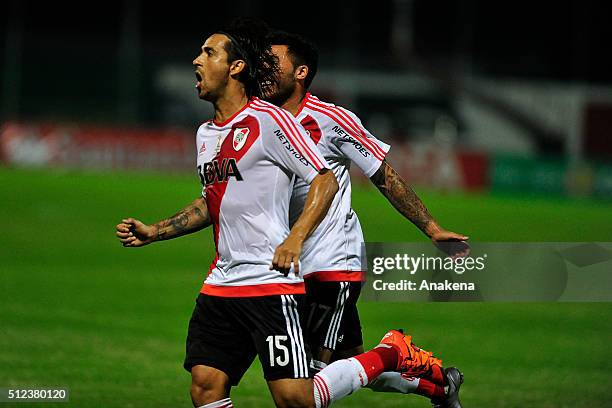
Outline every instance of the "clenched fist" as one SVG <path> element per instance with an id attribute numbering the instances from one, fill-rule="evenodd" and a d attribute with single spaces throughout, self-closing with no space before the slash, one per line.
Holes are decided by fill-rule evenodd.
<path id="1" fill-rule="evenodd" d="M 133 218 L 122 219 L 122 222 L 116 226 L 116 235 L 124 247 L 141 247 L 155 241 L 157 236 L 157 227 L 145 224 L 138 220 Z"/>

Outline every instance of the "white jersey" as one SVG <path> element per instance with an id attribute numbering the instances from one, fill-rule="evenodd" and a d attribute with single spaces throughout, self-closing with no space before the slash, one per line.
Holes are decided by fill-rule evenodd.
<path id="1" fill-rule="evenodd" d="M 305 241 L 300 259 L 302 272 L 312 278 L 323 281 L 353 281 L 362 280 L 362 273 L 367 267 L 362 261 L 363 234 L 357 216 L 351 207 L 351 185 L 349 173 L 351 161 L 369 178 L 378 170 L 390 147 L 373 136 L 362 124 L 357 116 L 344 108 L 320 101 L 317 97 L 307 93 L 296 116 L 301 125 L 305 128 L 321 153 L 329 164 L 339 183 L 339 190 L 326 216 L 309 239 Z M 302 212 L 309 186 L 301 180 L 296 180 L 291 200 L 290 215 L 290 225 L 294 223 Z"/>
<path id="2" fill-rule="evenodd" d="M 223 123 L 207 122 L 201 125 L 197 132 L 196 142 L 198 171 L 203 185 L 203 192 L 213 224 L 216 255 L 203 286 L 200 292 L 211 295 L 230 297 L 258 296 L 305 293 L 303 279 L 295 276 L 292 270 L 286 277 L 277 271 L 269 269 L 276 247 L 283 242 L 289 233 L 288 213 L 293 177 L 296 176 L 308 186 L 321 169 L 328 166 L 305 131 L 289 113 L 257 98 L 253 98 L 235 115 Z"/>

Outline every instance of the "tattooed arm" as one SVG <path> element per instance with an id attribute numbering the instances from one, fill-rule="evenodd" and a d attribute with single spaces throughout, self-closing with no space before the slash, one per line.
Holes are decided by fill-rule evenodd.
<path id="1" fill-rule="evenodd" d="M 132 218 L 123 219 L 121 223 L 116 226 L 116 234 L 121 243 L 126 247 L 138 247 L 146 245 L 156 241 L 171 239 L 192 233 L 211 225 L 210 215 L 208 211 L 205 199 L 200 197 L 185 208 L 173 216 L 152 225 L 147 225 L 136 219 Z"/>
<path id="2" fill-rule="evenodd" d="M 376 172 L 370 179 L 374 184 L 389 201 L 393 205 L 396 210 L 415 225 L 425 234 L 434 241 L 461 241 L 469 239 L 466 236 L 445 230 L 441 227 L 429 213 L 427 209 L 423 203 L 412 189 L 386 161 L 383 161 L 380 168 Z"/>

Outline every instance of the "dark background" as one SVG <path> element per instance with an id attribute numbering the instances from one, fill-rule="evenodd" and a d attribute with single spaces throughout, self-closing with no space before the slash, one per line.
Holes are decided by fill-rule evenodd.
<path id="1" fill-rule="evenodd" d="M 612 67 L 607 54 L 612 33 L 603 5 L 584 1 L 547 2 L 433 1 L 422 0 L 361 2 L 339 1 L 280 2 L 276 1 L 194 2 L 156 3 L 132 0 L 91 3 L 16 1 L 4 2 L 0 15 L 2 86 L 4 119 L 78 119 L 88 121 L 155 124 L 160 115 L 156 107 L 158 100 L 151 83 L 155 70 L 168 63 L 189 65 L 206 36 L 238 15 L 259 16 L 272 26 L 308 36 L 321 48 L 323 67 L 409 71 L 429 66 L 443 72 L 465 72 L 486 76 L 537 79 L 598 84 L 612 83 Z M 401 27 L 412 40 L 398 49 L 392 40 L 393 28 Z"/>

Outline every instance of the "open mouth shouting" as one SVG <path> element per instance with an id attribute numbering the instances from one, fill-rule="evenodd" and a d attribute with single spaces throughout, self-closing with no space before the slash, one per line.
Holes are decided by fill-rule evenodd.
<path id="1" fill-rule="evenodd" d="M 195 87 L 196 89 L 197 87 L 198 91 L 201 91 L 202 87 L 202 76 L 199 71 L 198 72 L 196 69 L 195 74 L 197 81 Z"/>

